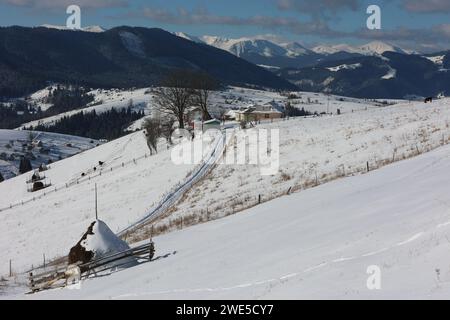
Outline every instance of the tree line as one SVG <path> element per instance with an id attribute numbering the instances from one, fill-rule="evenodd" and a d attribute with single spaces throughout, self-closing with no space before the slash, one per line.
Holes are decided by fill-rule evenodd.
<path id="1" fill-rule="evenodd" d="M 186 115 L 190 107 L 198 107 L 201 112 L 202 121 L 206 121 L 212 119 L 209 109 L 209 101 L 211 92 L 218 89 L 219 85 L 218 81 L 206 73 L 181 69 L 177 69 L 167 74 L 161 82 L 159 87 L 153 92 L 155 97 L 154 102 L 154 109 L 166 117 L 155 117 L 144 120 L 143 128 L 145 129 L 148 145 L 151 153 L 157 152 L 157 143 L 159 138 L 165 138 L 168 143 L 172 144 L 171 137 L 174 130 L 174 125 L 176 121 L 179 129 L 184 129 L 186 124 Z"/>
<path id="2" fill-rule="evenodd" d="M 16 128 L 25 123 L 56 115 L 65 112 L 81 108 L 94 100 L 94 96 L 88 93 L 88 90 L 79 86 L 58 86 L 56 88 L 50 89 L 48 95 L 43 102 L 53 105 L 51 107 L 44 111 L 38 106 L 25 100 L 19 99 L 14 100 L 7 104 L 3 103 L 0 103 L 0 128 L 7 129 L 11 129 Z"/>
<path id="3" fill-rule="evenodd" d="M 198 107 L 202 113 L 202 120 L 205 121 L 212 119 L 209 109 L 209 100 L 211 92 L 219 88 L 219 83 L 213 78 L 206 73 L 187 70 L 176 70 L 169 73 L 160 83 L 160 87 L 155 90 L 155 108 L 162 113 L 175 118 L 178 122 L 179 129 L 185 129 L 185 114 L 190 107 Z"/>
<path id="4" fill-rule="evenodd" d="M 126 129 L 131 123 L 143 117 L 144 115 L 143 111 L 137 112 L 133 111 L 129 106 L 128 108 L 119 110 L 114 109 L 98 114 L 95 110 L 90 112 L 82 112 L 69 116 L 64 116 L 51 125 L 45 125 L 41 124 L 34 127 L 32 126 L 25 130 L 31 130 L 53 132 L 97 139 L 103 139 L 112 140 L 120 137 L 124 135 L 128 132 Z"/>

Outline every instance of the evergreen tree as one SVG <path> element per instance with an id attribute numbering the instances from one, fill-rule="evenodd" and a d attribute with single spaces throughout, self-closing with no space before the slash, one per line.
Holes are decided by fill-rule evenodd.
<path id="1" fill-rule="evenodd" d="M 22 157 L 19 166 L 19 173 L 22 174 L 28 172 L 32 170 L 32 166 L 30 160 L 28 158 L 24 157 Z"/>

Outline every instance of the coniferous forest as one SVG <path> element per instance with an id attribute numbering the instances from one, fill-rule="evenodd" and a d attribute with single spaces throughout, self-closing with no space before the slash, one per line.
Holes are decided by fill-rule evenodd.
<path id="1" fill-rule="evenodd" d="M 18 99 L 14 100 L 7 105 L 0 103 L 0 129 L 13 129 L 19 127 L 21 124 L 59 114 L 65 112 L 82 108 L 94 100 L 93 95 L 89 94 L 87 89 L 79 86 L 68 86 L 66 87 L 57 85 L 57 87 L 50 91 L 48 96 L 44 102 L 52 105 L 50 108 L 44 111 L 41 108 L 29 103 L 27 100 Z"/>
<path id="2" fill-rule="evenodd" d="M 27 130 L 31 130 L 51 132 L 87 137 L 95 139 L 103 139 L 112 140 L 127 134 L 126 128 L 133 122 L 143 117 L 145 113 L 132 111 L 131 108 L 119 110 L 114 109 L 98 114 L 94 111 L 85 113 L 81 112 L 69 117 L 65 116 L 50 126 L 42 125 L 26 128 Z"/>

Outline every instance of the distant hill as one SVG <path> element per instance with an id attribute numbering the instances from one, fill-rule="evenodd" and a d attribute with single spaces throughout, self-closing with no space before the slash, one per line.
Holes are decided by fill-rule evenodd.
<path id="1" fill-rule="evenodd" d="M 34 170 L 42 164 L 47 164 L 51 161 L 57 161 L 71 156 L 94 147 L 98 144 L 97 140 L 55 133 L 33 132 L 22 130 L 6 130 L 0 129 L 0 172 L 5 179 L 8 179 L 18 175 L 19 164 L 22 157 L 29 159 Z"/>
<path id="2" fill-rule="evenodd" d="M 410 55 L 392 52 L 385 52 L 381 55 L 356 57 L 339 61 L 324 62 L 313 67 L 299 68 L 287 68 L 275 71 L 278 75 L 294 83 L 302 90 L 309 91 L 328 92 L 336 94 L 364 98 L 407 98 L 411 96 L 436 96 L 442 93 L 446 96 L 450 96 L 450 73 L 449 64 L 450 52 L 446 52 L 427 56 Z"/>
<path id="3" fill-rule="evenodd" d="M 118 27 L 102 32 L 89 32 L 62 30 L 45 27 L 30 28 L 13 26 L 0 28 L 0 96 L 9 97 L 18 96 L 35 91 L 45 86 L 48 82 L 75 83 L 95 87 L 142 87 L 157 84 L 168 71 L 175 68 L 186 68 L 204 71 L 215 77 L 224 84 L 273 88 L 274 89 L 294 89 L 294 85 L 266 70 L 222 50 L 187 40 L 160 29 L 125 27 Z"/>

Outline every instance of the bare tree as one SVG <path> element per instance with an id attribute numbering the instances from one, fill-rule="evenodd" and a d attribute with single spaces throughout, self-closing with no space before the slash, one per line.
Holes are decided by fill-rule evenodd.
<path id="1" fill-rule="evenodd" d="M 202 120 L 205 121 L 212 119 L 208 109 L 209 100 L 211 92 L 218 88 L 218 82 L 213 78 L 206 73 L 202 72 L 200 73 L 194 74 L 194 79 L 193 83 L 194 91 L 194 104 L 200 108 L 202 113 Z"/>
<path id="2" fill-rule="evenodd" d="M 175 129 L 174 130 L 174 125 L 175 121 L 173 117 L 167 117 L 161 124 L 161 128 L 162 136 L 166 138 L 167 143 L 171 145 L 172 143 L 172 135 Z"/>
<path id="3" fill-rule="evenodd" d="M 173 115 L 178 120 L 179 128 L 184 129 L 184 118 L 185 112 L 193 103 L 193 94 L 194 92 L 192 88 L 193 80 L 193 76 L 192 72 L 185 70 L 177 70 L 169 73 L 167 76 L 161 83 L 161 88 L 158 88 L 155 92 L 155 100 L 156 108 L 162 113 Z"/>
<path id="4" fill-rule="evenodd" d="M 220 106 L 217 109 L 217 115 L 218 115 L 220 120 L 224 123 L 225 123 L 225 119 L 227 111 L 226 110 L 226 109 Z"/>
<path id="5" fill-rule="evenodd" d="M 147 144 L 150 150 L 150 153 L 153 154 L 153 150 L 156 154 L 157 152 L 157 143 L 159 138 L 161 137 L 162 133 L 160 120 L 153 118 L 149 118 L 144 121 L 143 126 L 146 132 Z"/>

